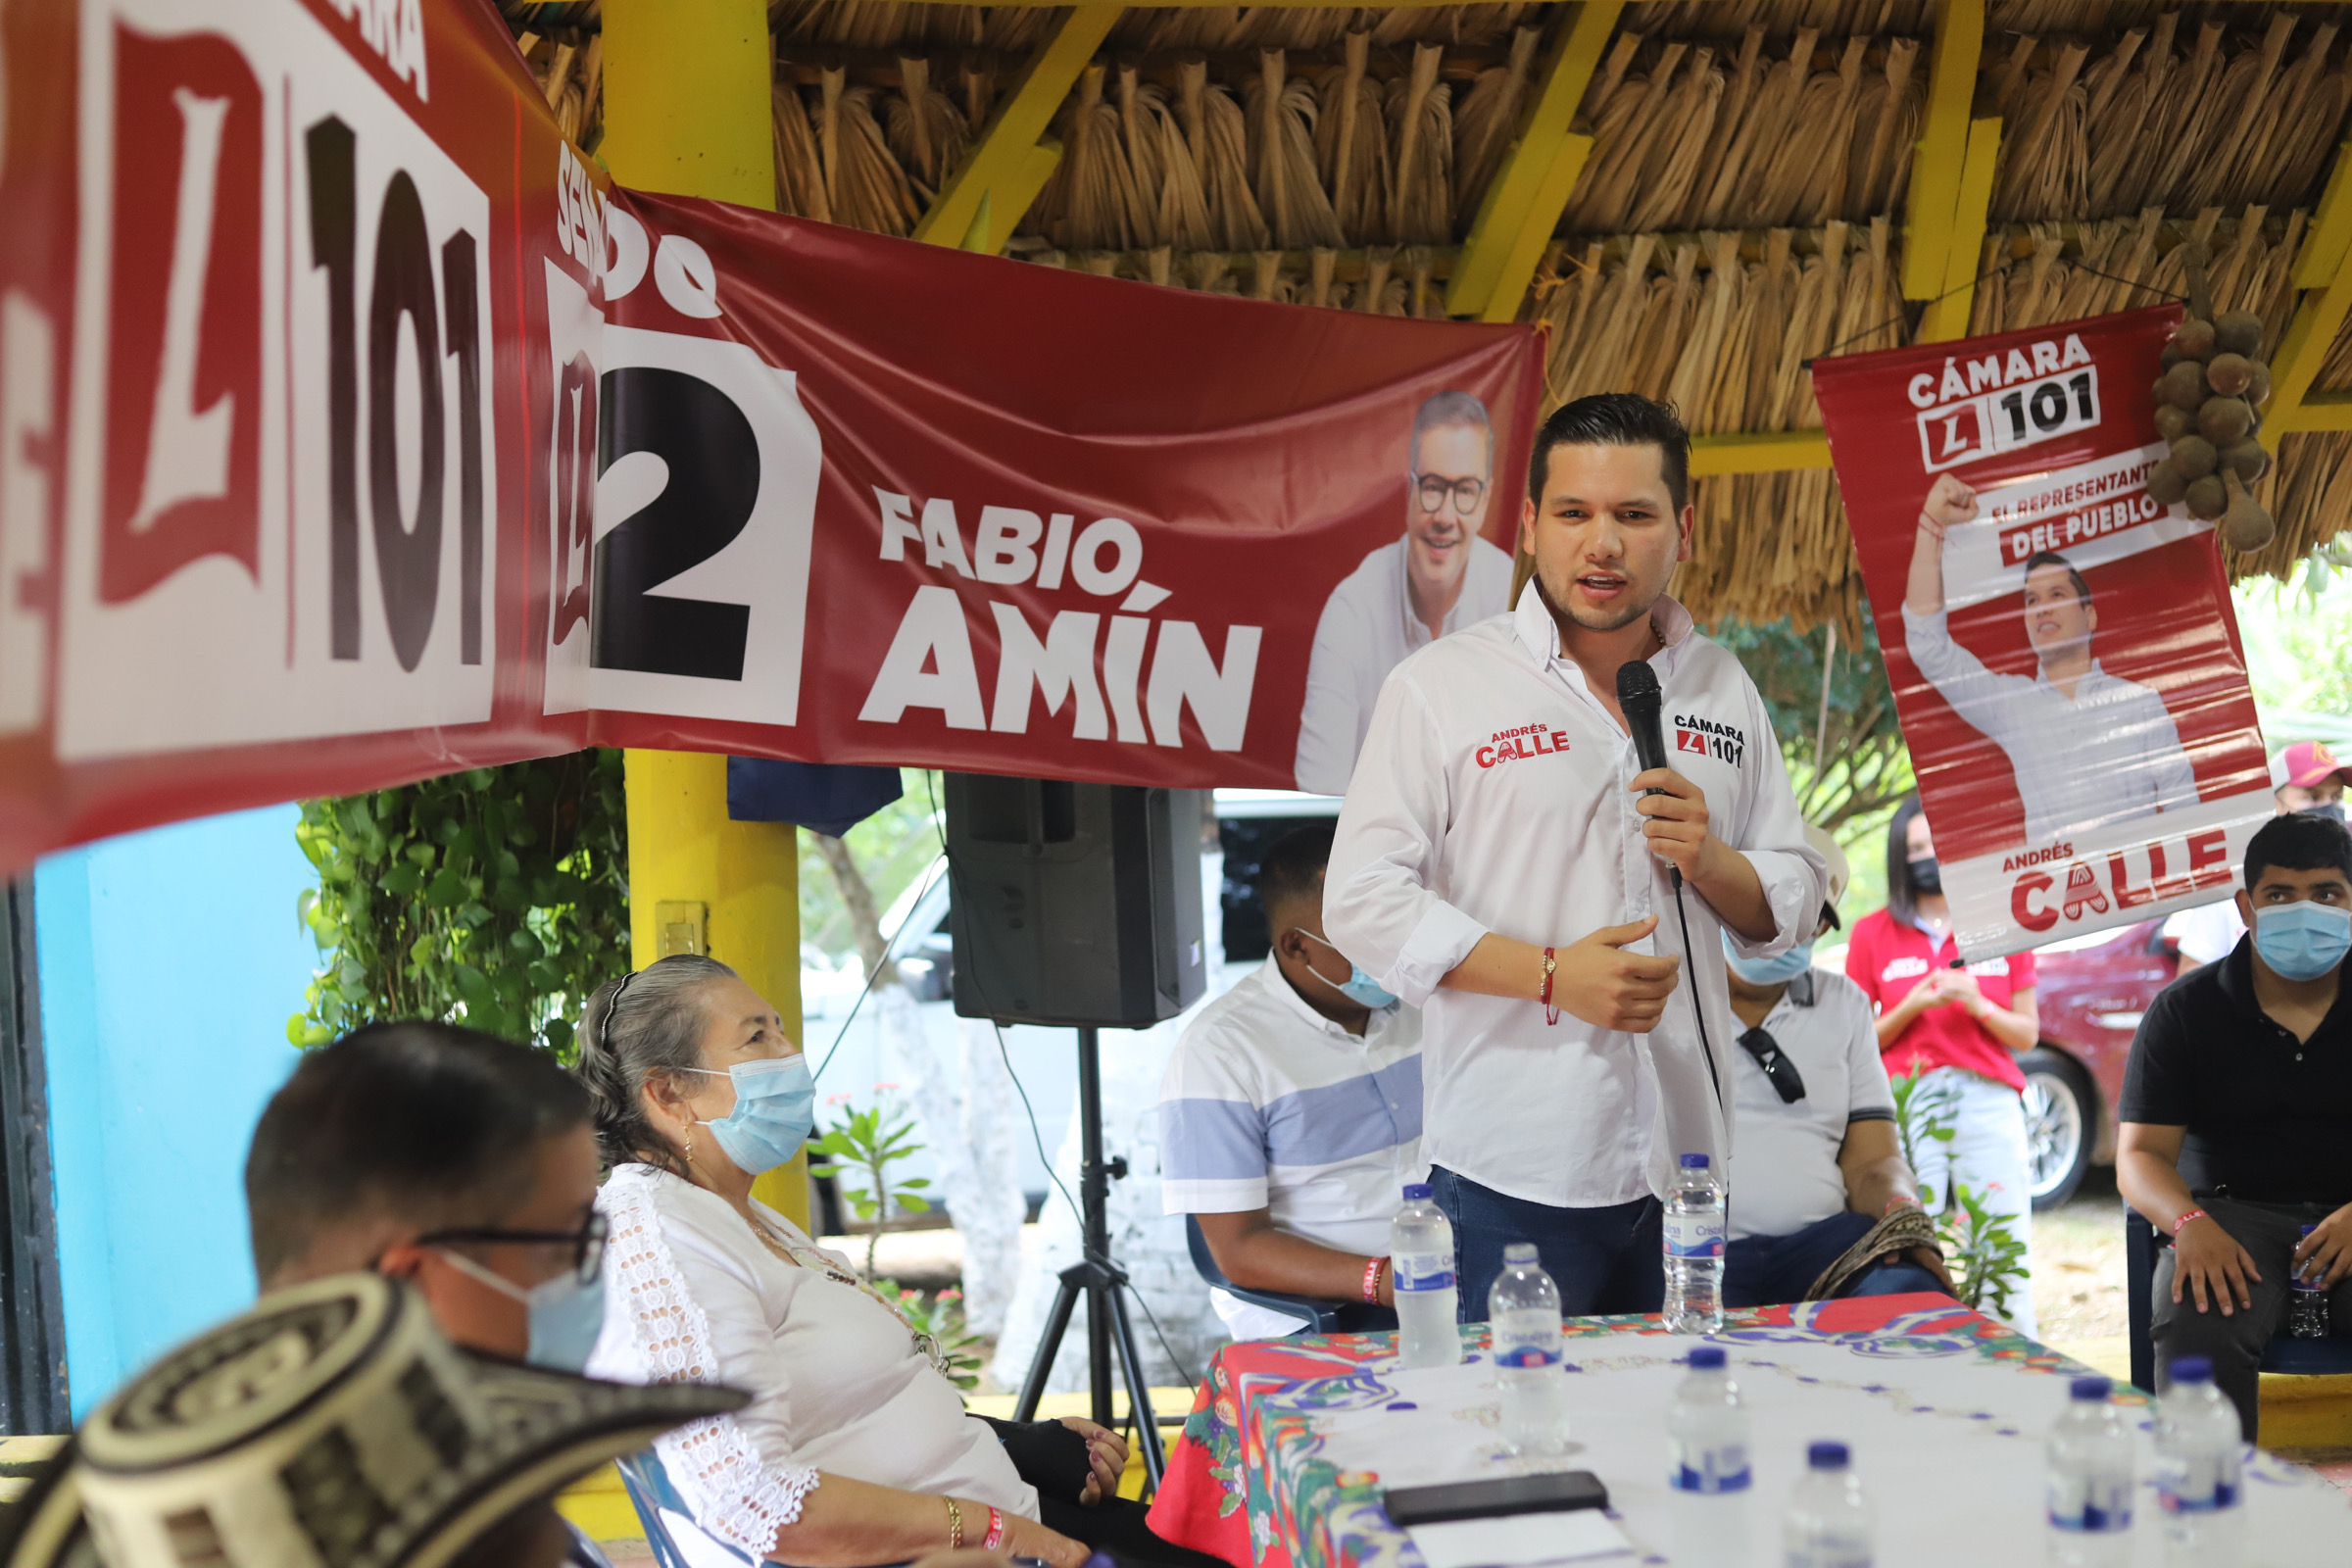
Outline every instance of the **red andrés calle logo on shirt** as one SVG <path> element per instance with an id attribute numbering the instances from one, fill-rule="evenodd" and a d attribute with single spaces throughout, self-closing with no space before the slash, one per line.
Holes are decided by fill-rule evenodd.
<path id="1" fill-rule="evenodd" d="M 1480 746 L 1475 755 L 1477 764 L 1483 769 L 1513 760 L 1564 753 L 1571 749 L 1567 735 L 1544 724 L 1533 723 L 1495 732 L 1488 745 Z"/>

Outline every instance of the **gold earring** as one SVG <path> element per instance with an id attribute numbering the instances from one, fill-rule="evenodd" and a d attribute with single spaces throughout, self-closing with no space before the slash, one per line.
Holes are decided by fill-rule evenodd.
<path id="1" fill-rule="evenodd" d="M 690 1135 L 685 1141 L 685 1156 L 688 1162 L 692 1163 L 694 1156 L 694 1144 Z"/>

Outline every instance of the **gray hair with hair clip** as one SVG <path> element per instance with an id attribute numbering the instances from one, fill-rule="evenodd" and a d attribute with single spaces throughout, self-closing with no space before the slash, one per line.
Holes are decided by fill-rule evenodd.
<path id="1" fill-rule="evenodd" d="M 596 1135 L 607 1165 L 643 1161 L 685 1176 L 687 1164 L 683 1153 L 648 1116 L 643 1090 L 649 1082 L 702 1067 L 701 1042 L 708 1020 L 704 995 L 713 981 L 737 975 L 729 966 L 700 955 L 672 955 L 598 987 L 581 1013 L 575 1073 L 591 1095 Z"/>

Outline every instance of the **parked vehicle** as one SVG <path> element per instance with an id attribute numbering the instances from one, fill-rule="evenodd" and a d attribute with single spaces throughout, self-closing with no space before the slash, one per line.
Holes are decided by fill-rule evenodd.
<path id="1" fill-rule="evenodd" d="M 2091 1163 L 2114 1162 L 2116 1114 L 2133 1033 L 2155 997 L 2175 979 L 2176 945 L 2164 937 L 2160 918 L 2061 942 L 2038 950 L 2037 996 L 2041 1045 L 2019 1059 L 2027 1078 L 2025 1105 L 2036 1209 L 2056 1206 L 2074 1194 Z"/>

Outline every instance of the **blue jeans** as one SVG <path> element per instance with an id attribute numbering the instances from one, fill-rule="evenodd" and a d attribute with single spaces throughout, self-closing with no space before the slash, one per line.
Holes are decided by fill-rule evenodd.
<path id="1" fill-rule="evenodd" d="M 1663 1306 L 1662 1209 L 1655 1198 L 1645 1197 L 1627 1203 L 1586 1208 L 1558 1207 L 1508 1197 L 1437 1166 L 1430 1174 L 1436 1201 L 1454 1228 L 1457 1257 L 1460 1322 L 1486 1322 L 1489 1292 L 1501 1269 L 1503 1248 L 1518 1241 L 1535 1243 L 1541 1263 L 1561 1291 L 1564 1316 L 1654 1312 Z"/>
<path id="2" fill-rule="evenodd" d="M 1722 1297 L 1727 1307 L 1748 1307 L 1800 1301 L 1821 1273 L 1867 1234 L 1876 1222 L 1864 1213 L 1841 1212 L 1784 1236 L 1750 1236 L 1728 1243 Z M 1909 1261 L 1874 1263 L 1848 1281 L 1840 1297 L 1859 1297 L 1926 1292 L 1943 1293 L 1943 1286 L 1927 1269 Z"/>

